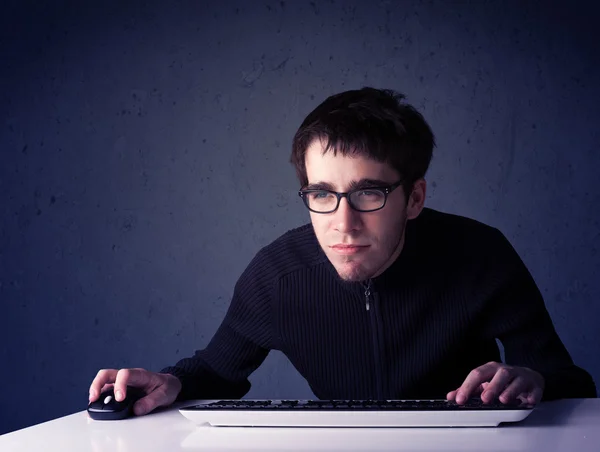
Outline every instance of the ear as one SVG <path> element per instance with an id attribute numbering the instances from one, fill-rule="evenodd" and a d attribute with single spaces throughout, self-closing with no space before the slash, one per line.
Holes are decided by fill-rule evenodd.
<path id="1" fill-rule="evenodd" d="M 408 199 L 407 208 L 407 217 L 409 220 L 418 217 L 422 210 L 423 209 L 426 195 L 426 183 L 425 179 L 418 179 L 415 183 L 412 191 Z"/>

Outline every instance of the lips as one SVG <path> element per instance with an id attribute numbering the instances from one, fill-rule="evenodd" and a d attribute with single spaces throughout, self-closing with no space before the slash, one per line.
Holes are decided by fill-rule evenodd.
<path id="1" fill-rule="evenodd" d="M 338 244 L 330 247 L 333 251 L 339 254 L 344 255 L 348 255 L 360 253 L 365 251 L 368 247 L 368 245 L 360 245 L 342 244 Z"/>

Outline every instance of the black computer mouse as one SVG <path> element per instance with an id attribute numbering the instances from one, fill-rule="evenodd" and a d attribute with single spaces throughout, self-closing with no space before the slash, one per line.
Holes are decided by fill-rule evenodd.
<path id="1" fill-rule="evenodd" d="M 115 398 L 113 388 L 101 393 L 99 397 L 96 401 L 89 403 L 87 411 L 92 419 L 99 420 L 118 420 L 133 416 L 133 406 L 136 401 L 145 396 L 145 393 L 140 389 L 135 387 L 127 386 L 125 399 L 119 402 Z"/>

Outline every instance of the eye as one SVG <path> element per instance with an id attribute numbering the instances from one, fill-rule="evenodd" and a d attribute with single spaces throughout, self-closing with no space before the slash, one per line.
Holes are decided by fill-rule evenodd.
<path id="1" fill-rule="evenodd" d="M 376 197 L 381 196 L 381 192 L 377 190 L 372 190 L 366 189 L 358 192 L 357 191 L 357 196 L 362 197 Z"/>
<path id="2" fill-rule="evenodd" d="M 330 193 L 323 191 L 319 191 L 321 192 L 313 192 L 308 195 L 315 199 L 323 199 L 328 197 L 329 195 L 330 197 Z"/>
<path id="3" fill-rule="evenodd" d="M 336 196 L 328 191 L 315 191 L 308 193 L 308 201 L 314 203 L 320 203 L 320 204 L 332 202 L 336 200 Z"/>

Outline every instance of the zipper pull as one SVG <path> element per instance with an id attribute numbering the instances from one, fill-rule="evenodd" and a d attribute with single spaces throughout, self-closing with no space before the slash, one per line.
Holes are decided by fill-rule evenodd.
<path id="1" fill-rule="evenodd" d="M 366 305 L 366 311 L 369 311 L 370 309 L 370 297 L 371 293 L 370 286 L 371 285 L 370 280 L 369 282 L 365 289 Z"/>

